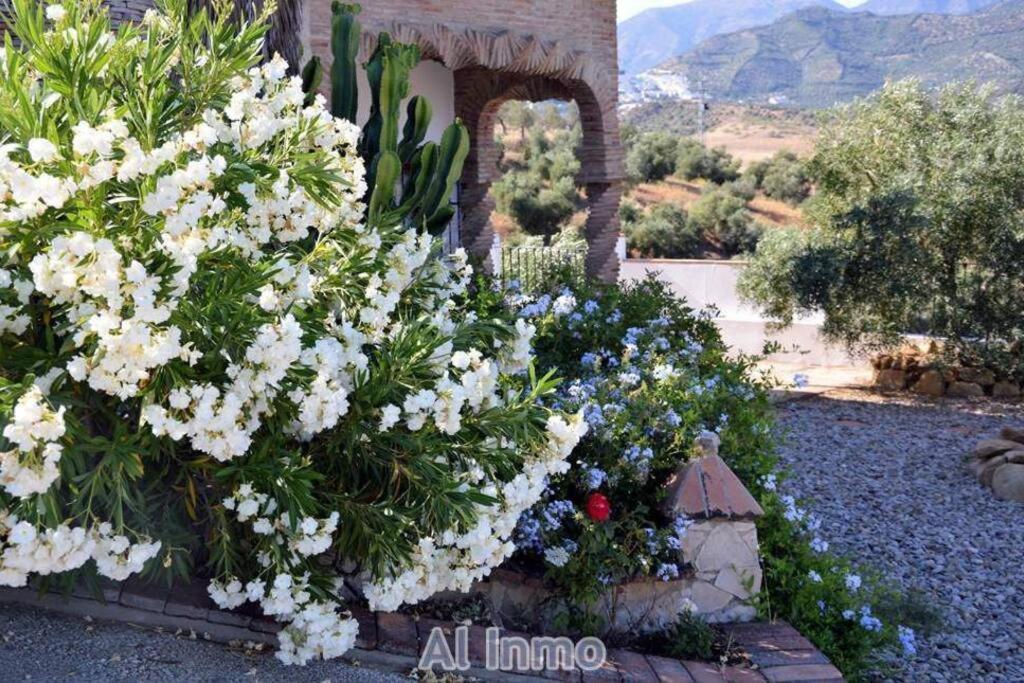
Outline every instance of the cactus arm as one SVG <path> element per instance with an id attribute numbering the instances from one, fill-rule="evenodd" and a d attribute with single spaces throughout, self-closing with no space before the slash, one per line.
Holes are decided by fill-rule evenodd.
<path id="1" fill-rule="evenodd" d="M 393 208 L 394 197 L 401 172 L 401 162 L 395 152 L 386 151 L 377 156 L 374 166 L 374 184 L 370 195 L 368 220 L 370 225 L 374 227 L 387 227 L 389 220 L 387 215 Z"/>
<path id="2" fill-rule="evenodd" d="M 312 104 L 315 98 L 323 77 L 323 69 L 320 60 L 317 56 L 313 56 L 306 64 L 301 71 L 302 89 L 306 96 L 304 100 L 304 106 L 308 106 Z"/>
<path id="3" fill-rule="evenodd" d="M 358 107 L 358 93 L 356 75 L 356 58 L 358 53 L 361 29 L 355 15 L 360 11 L 360 5 L 335 2 L 332 6 L 332 34 L 331 45 L 333 60 L 331 68 L 331 110 L 333 115 L 355 123 Z"/>
<path id="4" fill-rule="evenodd" d="M 454 212 L 449 203 L 450 198 L 456 183 L 461 175 L 464 163 L 469 151 L 469 137 L 467 129 L 461 122 L 456 121 L 445 130 L 439 147 L 438 156 L 434 173 L 421 205 L 419 221 L 433 234 L 440 234 Z"/>
<path id="5" fill-rule="evenodd" d="M 401 143 L 398 148 L 398 154 L 403 163 L 409 163 L 425 138 L 432 116 L 432 108 L 428 100 L 422 96 L 414 96 L 407 105 L 406 120 Z"/>

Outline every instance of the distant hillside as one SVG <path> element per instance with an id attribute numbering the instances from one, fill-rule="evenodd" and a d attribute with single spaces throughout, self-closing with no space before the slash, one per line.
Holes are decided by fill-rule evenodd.
<path id="1" fill-rule="evenodd" d="M 999 0 L 869 0 L 866 2 L 852 9 L 857 12 L 864 11 L 884 15 L 915 14 L 927 13 L 960 15 L 973 13 L 994 4 Z"/>
<path id="2" fill-rule="evenodd" d="M 694 0 L 687 3 L 668 7 L 648 9 L 618 25 L 618 41 L 620 69 L 630 76 L 655 66 L 673 57 L 681 55 L 705 39 L 719 34 L 766 24 L 796 10 L 812 6 L 827 6 L 840 12 L 843 6 L 830 0 Z"/>
<path id="3" fill-rule="evenodd" d="M 684 56 L 662 66 L 693 83 L 702 78 L 708 92 L 717 99 L 763 101 L 771 99 L 802 107 L 824 107 L 870 93 L 888 80 L 915 76 L 928 85 L 968 79 L 995 83 L 1003 92 L 1021 92 L 1024 85 L 1024 0 L 1004 0 L 976 13 L 967 15 L 924 14 L 888 16 L 814 8 L 797 11 L 769 25 L 712 37 Z"/>

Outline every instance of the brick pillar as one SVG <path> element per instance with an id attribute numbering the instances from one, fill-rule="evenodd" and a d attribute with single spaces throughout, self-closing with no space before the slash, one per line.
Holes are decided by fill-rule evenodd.
<path id="1" fill-rule="evenodd" d="M 492 247 L 494 230 L 489 218 L 494 208 L 494 201 L 488 193 L 490 187 L 490 183 L 479 183 L 470 181 L 462 184 L 460 193 L 462 213 L 462 221 L 460 227 L 460 238 L 462 246 L 473 256 L 486 260 Z M 489 263 L 486 268 L 492 273 Z"/>
<path id="2" fill-rule="evenodd" d="M 586 189 L 589 208 L 589 213 L 585 227 L 585 236 L 588 246 L 586 269 L 588 275 L 609 282 L 615 282 L 618 278 L 620 264 L 615 250 L 619 232 L 618 209 L 622 190 L 621 183 L 617 182 L 587 182 Z"/>

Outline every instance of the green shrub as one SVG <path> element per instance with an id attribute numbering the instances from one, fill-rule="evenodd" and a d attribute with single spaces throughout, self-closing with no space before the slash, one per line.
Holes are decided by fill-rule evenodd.
<path id="1" fill-rule="evenodd" d="M 804 206 L 813 230 L 797 244 L 791 237 L 757 254 L 757 266 L 744 273 L 742 290 L 767 312 L 783 314 L 783 323 L 796 314 L 820 309 L 825 315 L 824 333 L 830 338 L 864 350 L 898 345 L 907 332 L 921 332 L 945 339 L 949 354 L 979 358 L 1003 374 L 1020 375 L 1024 369 L 1011 347 L 1024 329 L 1024 282 L 1019 273 L 1024 254 L 1024 107 L 1018 97 L 993 98 L 991 91 L 967 85 L 949 85 L 936 96 L 912 81 L 890 84 L 870 98 L 831 112 L 820 134 L 809 166 L 818 192 Z"/>
<path id="2" fill-rule="evenodd" d="M 738 196 L 730 187 L 715 187 L 706 192 L 690 206 L 689 219 L 692 231 L 719 245 L 727 254 L 733 255 L 753 251 L 761 234 L 761 227 L 753 219 L 742 196 Z"/>
<path id="3" fill-rule="evenodd" d="M 671 135 L 660 133 L 643 133 L 633 137 L 626 154 L 626 174 L 633 182 L 654 182 L 659 181 L 672 174 L 675 170 L 677 151 L 679 140 Z"/>
<path id="4" fill-rule="evenodd" d="M 686 212 L 671 204 L 660 204 L 651 208 L 646 215 L 642 214 L 634 220 L 623 225 L 624 232 L 627 239 L 627 247 L 647 257 L 662 258 L 690 258 L 697 254 L 701 242 L 699 234 L 688 220 Z"/>
<path id="5" fill-rule="evenodd" d="M 810 194 L 811 184 L 805 162 L 791 152 L 781 150 L 768 159 L 753 163 L 743 175 L 755 188 L 763 190 L 767 196 L 796 206 L 804 201 Z"/>
<path id="6" fill-rule="evenodd" d="M 732 157 L 723 147 L 709 149 L 697 140 L 685 138 L 679 141 L 677 156 L 675 164 L 675 172 L 682 177 L 689 180 L 701 178 L 716 184 L 720 184 L 734 180 L 739 177 L 740 162 Z"/>
<path id="7" fill-rule="evenodd" d="M 458 178 L 469 138 L 461 123 L 450 124 L 440 146 L 415 138 L 429 123 L 423 100 L 413 101 L 416 126 L 398 143 L 399 100 L 375 107 L 364 131 L 325 108 L 278 57 L 259 65 L 271 4 L 251 24 L 189 8 L 185 0 L 167 0 L 138 24 L 122 23 L 116 33 L 102 4 L 70 1 L 46 6 L 15 0 L 0 68 L 0 462 L 0 584 L 63 590 L 139 574 L 151 582 L 208 577 L 210 598 L 225 610 L 250 602 L 281 624 L 279 658 L 290 663 L 340 656 L 354 643 L 359 624 L 342 610 L 337 588 L 342 558 L 364 574 L 363 590 L 371 608 L 391 611 L 445 589 L 464 589 L 503 559 L 515 519 L 538 497 L 546 475 L 562 470 L 582 422 L 542 406 L 552 378 L 528 373 L 530 328 L 474 318 L 464 304 L 469 275 L 463 252 L 443 259 L 427 228 L 444 227 L 451 179 Z M 355 46 L 361 34 L 346 4 L 334 6 L 335 43 L 354 56 L 333 61 L 334 106 L 355 110 Z M 402 94 L 419 49 L 381 38 L 369 62 L 370 82 L 383 79 Z M 431 189 L 410 200 L 398 190 L 402 155 L 417 182 Z"/>

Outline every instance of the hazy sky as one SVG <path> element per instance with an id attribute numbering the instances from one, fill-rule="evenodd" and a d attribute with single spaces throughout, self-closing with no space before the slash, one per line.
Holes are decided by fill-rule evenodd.
<path id="1" fill-rule="evenodd" d="M 648 8 L 655 7 L 670 6 L 680 4 L 689 0 L 617 0 L 617 15 L 618 21 L 622 21 Z M 854 6 L 860 4 L 866 0 L 837 0 L 841 3 L 848 6 Z M 718 0 L 721 2 L 727 2 L 730 0 Z"/>

